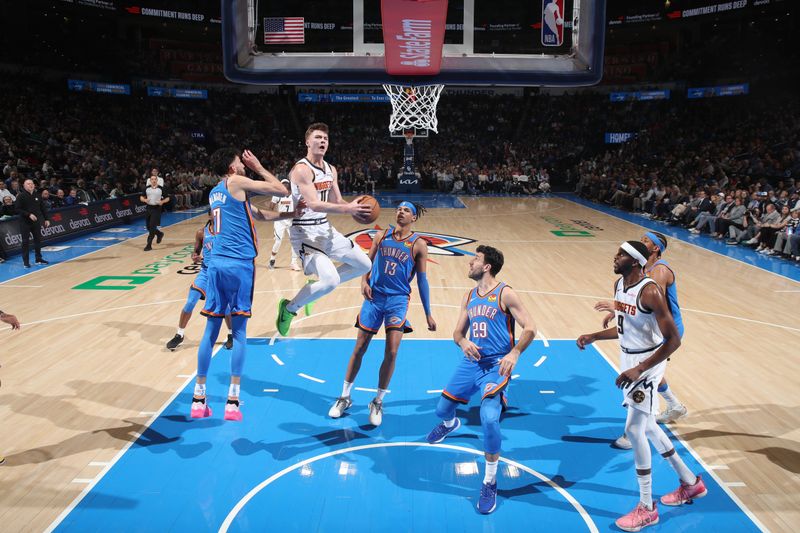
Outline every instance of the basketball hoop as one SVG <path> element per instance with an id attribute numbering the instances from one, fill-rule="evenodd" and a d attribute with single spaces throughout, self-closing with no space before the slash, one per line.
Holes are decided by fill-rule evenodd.
<path id="1" fill-rule="evenodd" d="M 384 84 L 383 87 L 387 94 L 392 105 L 392 113 L 390 119 L 389 129 L 390 133 L 414 128 L 431 130 L 437 133 L 438 121 L 436 115 L 436 108 L 444 85 L 432 85 L 412 86 L 388 84 Z"/>

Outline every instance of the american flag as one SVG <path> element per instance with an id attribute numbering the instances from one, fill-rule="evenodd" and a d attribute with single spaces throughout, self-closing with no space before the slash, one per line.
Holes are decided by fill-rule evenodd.
<path id="1" fill-rule="evenodd" d="M 264 19 L 264 44 L 304 44 L 304 17 L 268 17 Z"/>

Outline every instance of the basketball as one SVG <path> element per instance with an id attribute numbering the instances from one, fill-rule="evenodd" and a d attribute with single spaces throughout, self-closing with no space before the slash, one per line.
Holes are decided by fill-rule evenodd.
<path id="1" fill-rule="evenodd" d="M 367 195 L 362 195 L 357 200 L 359 204 L 365 204 L 371 206 L 371 211 L 368 216 L 360 217 L 353 215 L 353 219 L 360 224 L 369 224 L 375 221 L 378 217 L 380 213 L 380 207 L 377 200 L 373 196 Z"/>

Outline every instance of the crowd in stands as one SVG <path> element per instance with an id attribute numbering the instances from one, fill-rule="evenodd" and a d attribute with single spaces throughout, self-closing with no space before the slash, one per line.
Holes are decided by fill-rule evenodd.
<path id="1" fill-rule="evenodd" d="M 646 102 L 610 102 L 607 95 L 582 93 L 568 96 L 463 94 L 445 92 L 439 104 L 439 134 L 414 141 L 416 168 L 426 189 L 455 194 L 497 194 L 530 195 L 568 187 L 589 200 L 607 203 L 726 239 L 730 244 L 747 244 L 792 256 L 791 238 L 781 237 L 795 226 L 793 211 L 800 208 L 794 180 L 800 173 L 800 104 L 794 99 L 774 95 Z M 171 210 L 198 207 L 218 179 L 207 168 L 209 152 L 227 144 L 252 149 L 270 170 L 282 179 L 305 152 L 304 127 L 315 120 L 328 123 L 332 132 L 328 160 L 337 167 L 342 193 L 354 194 L 395 187 L 397 174 L 402 170 L 404 139 L 390 138 L 386 129 L 388 111 L 385 104 L 298 103 L 293 94 L 211 91 L 208 99 L 199 101 L 69 92 L 66 88 L 32 80 L 28 83 L 0 81 L 0 166 L 4 175 L 0 189 L 1 215 L 13 214 L 13 200 L 26 177 L 34 178 L 50 209 L 141 192 L 154 168 L 172 197 Z M 604 132 L 636 132 L 636 136 L 624 144 L 604 145 Z M 729 206 L 738 198 L 745 207 L 745 214 Z"/>
<path id="2" fill-rule="evenodd" d="M 780 255 L 798 261 L 800 241 L 795 233 L 800 213 L 800 191 L 795 182 L 800 173 L 800 104 L 792 98 L 762 99 L 749 97 L 685 102 L 655 114 L 656 107 L 641 102 L 623 105 L 624 112 L 644 122 L 635 139 L 612 150 L 606 150 L 585 158 L 574 169 L 571 177 L 577 180 L 575 192 L 592 201 L 602 202 L 658 220 L 688 228 L 695 234 L 708 234 L 731 245 L 750 245 L 767 255 Z"/>

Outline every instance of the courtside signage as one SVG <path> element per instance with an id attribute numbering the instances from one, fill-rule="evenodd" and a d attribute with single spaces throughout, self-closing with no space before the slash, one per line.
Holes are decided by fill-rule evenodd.
<path id="1" fill-rule="evenodd" d="M 171 266 L 185 264 L 187 257 L 191 262 L 191 257 L 194 250 L 194 245 L 188 245 L 182 249 L 152 263 L 147 264 L 128 275 L 114 276 L 99 276 L 71 288 L 74 290 L 111 290 L 115 291 L 124 290 L 132 290 L 141 285 L 151 280 Z"/>
<path id="2" fill-rule="evenodd" d="M 542 219 L 552 225 L 557 227 L 559 229 L 549 231 L 553 234 L 559 237 L 594 237 L 595 235 L 589 231 L 579 229 L 571 224 L 564 222 L 557 218 L 549 216 L 543 216 Z"/>

